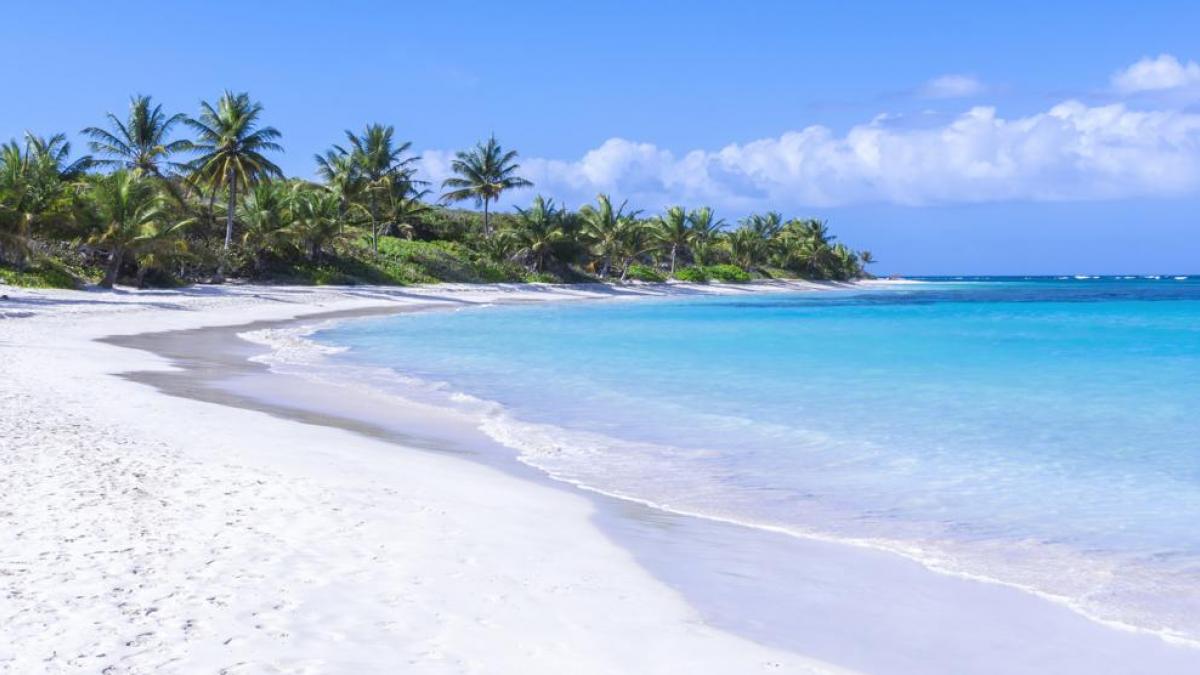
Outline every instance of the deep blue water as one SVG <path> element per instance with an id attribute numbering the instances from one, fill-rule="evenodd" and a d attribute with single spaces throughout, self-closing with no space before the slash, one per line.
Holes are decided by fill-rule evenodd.
<path id="1" fill-rule="evenodd" d="M 994 579 L 1053 597 L 1093 617 L 1200 641 L 1200 278 L 1066 278 L 941 280 L 880 290 L 480 308 L 349 322 L 314 335 L 317 341 L 350 348 L 335 359 L 347 368 L 378 367 L 431 384 L 416 389 L 478 412 L 484 429 L 554 476 L 599 490 L 694 514 L 894 550 L 940 571 Z M 412 381 L 397 379 L 397 387 L 413 391 Z"/>

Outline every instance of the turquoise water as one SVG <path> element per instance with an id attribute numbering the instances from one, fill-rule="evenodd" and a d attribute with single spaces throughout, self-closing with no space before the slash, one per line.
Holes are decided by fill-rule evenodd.
<path id="1" fill-rule="evenodd" d="M 487 432 L 554 477 L 670 510 L 896 551 L 939 571 L 1008 583 L 1050 597 L 1098 620 L 1195 642 L 1200 634 L 1200 277 L 938 281 L 877 290 L 478 308 L 347 322 L 312 336 L 319 342 L 348 348 L 332 359 L 356 378 L 474 411 Z"/>

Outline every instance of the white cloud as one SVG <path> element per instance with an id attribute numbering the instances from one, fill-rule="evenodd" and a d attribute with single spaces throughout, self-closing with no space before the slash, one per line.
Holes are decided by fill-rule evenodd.
<path id="1" fill-rule="evenodd" d="M 947 74 L 928 81 L 917 90 L 917 94 L 922 98 L 939 99 L 964 98 L 980 94 L 986 89 L 982 82 L 971 76 L 959 74 Z"/>
<path id="2" fill-rule="evenodd" d="M 577 207 L 605 191 L 640 208 L 655 209 L 673 203 L 714 205 L 731 216 L 766 207 L 785 210 L 871 203 L 915 205 L 1023 200 L 1084 200 L 1184 194 L 1200 191 L 1200 114 L 1174 110 L 1138 111 L 1121 104 L 1091 106 L 1069 100 L 1041 113 L 1005 119 L 989 107 L 976 107 L 938 126 L 905 127 L 897 118 L 881 116 L 839 134 L 819 124 L 744 144 L 731 144 L 717 150 L 694 150 L 680 155 L 654 145 L 613 138 L 575 160 L 521 158 L 522 173 L 537 185 L 534 190 Z M 424 152 L 424 175 L 440 181 L 447 173 L 450 152 Z M 520 203 L 532 196 L 527 190 L 504 201 Z"/>
<path id="3" fill-rule="evenodd" d="M 1146 57 L 1126 68 L 1115 73 L 1112 77 L 1112 85 L 1119 93 L 1130 93 L 1171 90 L 1200 87 L 1200 64 L 1194 61 L 1183 63 L 1171 55 L 1163 54 L 1155 58 Z"/>

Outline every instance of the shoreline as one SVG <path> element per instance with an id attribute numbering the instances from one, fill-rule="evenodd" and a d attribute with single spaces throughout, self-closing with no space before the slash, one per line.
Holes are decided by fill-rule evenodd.
<path id="1" fill-rule="evenodd" d="M 788 535 L 767 533 L 742 525 L 722 523 L 686 514 L 671 516 L 651 506 L 636 506 L 620 497 L 583 492 L 595 507 L 587 521 L 629 552 L 646 569 L 654 574 L 654 583 L 674 589 L 713 626 L 791 654 L 810 654 L 822 661 L 871 670 L 883 668 L 890 672 L 936 672 L 919 668 L 922 650 L 931 647 L 903 627 L 923 617 L 915 608 L 931 614 L 954 610 L 945 603 L 977 602 L 999 608 L 995 616 L 979 618 L 960 611 L 959 622 L 938 621 L 938 647 L 955 655 L 959 667 L 986 654 L 1000 660 L 985 665 L 974 663 L 977 672 L 1037 672 L 991 645 L 992 654 L 972 653 L 971 631 L 978 642 L 1014 643 L 1006 649 L 1036 641 L 1047 626 L 1070 638 L 1050 651 L 1030 650 L 1044 658 L 1063 658 L 1062 649 L 1103 638 L 1112 629 L 1100 627 L 1066 609 L 1012 588 L 965 580 L 946 583 L 944 575 L 929 570 L 910 560 L 901 560 L 897 554 L 877 551 L 846 553 L 854 547 L 842 542 L 800 541 Z M 196 328 L 181 341 L 192 350 L 191 354 L 163 352 L 163 332 L 108 339 L 104 341 L 147 350 L 147 342 L 159 342 L 154 360 L 158 363 L 187 361 L 183 370 L 149 369 L 151 384 L 159 388 L 165 380 L 185 381 L 199 373 L 228 379 L 231 358 L 251 365 L 252 346 L 223 356 L 204 351 L 213 344 L 201 342 L 203 356 L 219 356 L 215 362 L 197 363 L 197 344 L 186 344 L 205 334 L 246 332 L 247 326 L 222 322 L 223 327 Z M 310 418 L 296 415 L 304 406 L 293 403 L 290 410 L 265 410 L 275 415 L 289 415 L 307 425 L 334 425 L 393 443 L 443 453 L 464 454 L 477 461 L 482 453 L 452 446 L 445 440 L 421 444 L 422 434 L 396 434 L 406 424 L 419 428 L 424 411 L 404 417 L 396 424 L 354 428 L 343 415 L 309 411 Z M 825 594 L 830 583 L 839 583 L 850 588 L 877 585 L 874 591 L 829 604 L 815 603 L 825 612 L 835 612 L 796 626 L 812 634 L 793 637 L 739 620 L 745 619 L 744 601 L 758 597 L 753 607 L 778 621 L 786 621 L 784 609 L 815 609 L 807 594 Z M 337 317 L 313 315 L 274 319 L 293 325 L 334 318 L 346 319 L 365 313 L 385 313 L 453 306 L 453 301 L 422 298 L 423 305 L 387 309 L 362 307 L 341 311 Z M 860 640 L 860 635 L 875 635 L 874 644 L 907 651 L 899 661 L 837 659 Z M 760 577 L 731 592 L 708 597 L 696 589 L 728 577 L 730 568 L 748 568 Z M 570 496 L 581 494 L 573 487 L 544 475 L 540 470 L 521 463 L 525 472 L 506 471 L 526 483 L 552 483 L 554 491 Z M 1143 649 L 1160 657 L 1160 672 L 1171 672 L 1174 652 L 1140 644 L 1147 636 L 1114 638 L 1117 647 Z M 1085 671 L 1088 660 L 1111 664 L 1112 643 L 1091 656 L 1058 664 L 1056 672 Z M 773 588 L 789 598 L 784 604 L 769 595 L 757 597 Z M 1005 622 L 1018 620 L 1031 625 L 1016 633 Z M 190 396 L 226 406 L 237 402 L 209 400 L 192 391 Z M 751 560 L 740 556 L 744 550 L 756 551 L 762 557 Z M 840 644 L 824 624 L 831 624 L 843 636 Z M 680 558 L 694 563 L 702 558 L 701 564 L 680 567 Z M 318 408 L 329 405 L 326 400 L 308 402 Z M 803 660 L 803 667 L 813 667 L 821 661 Z M 890 597 L 896 607 L 878 607 Z M 938 605 L 920 597 L 922 593 L 944 604 Z M 458 439 L 467 446 L 478 440 Z M 863 623 L 873 617 L 879 625 Z M 367 418 L 382 411 L 366 411 Z M 952 673 L 954 659 L 945 666 Z M 273 374 L 266 379 L 290 377 Z M 494 468 L 494 460 L 481 463 Z M 663 535 L 664 527 L 675 534 Z"/>
<path id="2" fill-rule="evenodd" d="M 128 371 L 175 371 L 169 359 L 96 341 L 100 337 L 283 320 L 321 312 L 385 306 L 450 306 L 546 296 L 548 288 L 439 286 L 433 289 L 231 287 L 177 291 L 109 293 L 5 290 L 0 345 L 7 352 L 0 368 L 0 397 L 9 413 L 1 423 L 1 577 L 11 603 L 0 619 L 8 644 L 0 648 L 0 664 L 17 672 L 51 668 L 133 672 L 243 667 L 346 672 L 391 672 L 401 664 L 432 672 L 479 670 L 518 672 L 673 672 L 679 666 L 700 672 L 841 672 L 838 668 L 707 626 L 678 594 L 656 580 L 590 522 L 594 505 L 585 497 L 539 486 L 445 454 L 421 453 L 324 425 L 296 423 L 252 411 L 171 396 L 115 376 Z M 555 298 L 634 295 L 622 289 L 567 289 Z"/>
<path id="3" fill-rule="evenodd" d="M 664 540 L 648 541 L 649 551 L 638 551 L 630 540 L 648 537 L 624 520 L 641 522 L 669 518 L 675 530 L 692 529 L 694 538 L 745 542 L 758 538 L 783 538 L 767 548 L 759 542 L 748 544 L 761 550 L 772 549 L 822 550 L 822 556 L 849 566 L 861 565 L 889 567 L 913 565 L 921 569 L 905 582 L 927 594 L 947 593 L 952 588 L 957 598 L 972 597 L 1012 608 L 1008 617 L 999 617 L 1001 625 L 991 628 L 1004 631 L 1003 621 L 1014 619 L 1017 614 L 1054 624 L 1059 631 L 1072 634 L 1080 642 L 1104 639 L 1107 630 L 1132 636 L 1132 649 L 1147 648 L 1149 658 L 1160 649 L 1159 640 L 1172 646 L 1161 649 L 1168 656 L 1158 664 L 1164 672 L 1171 669 L 1174 656 L 1200 663 L 1200 656 L 1192 643 L 1149 629 L 1097 619 L 1060 598 L 1027 587 L 947 569 L 883 543 L 830 536 L 818 533 L 740 521 L 682 510 L 631 496 L 610 492 L 555 475 L 519 456 L 518 450 L 501 444 L 489 434 L 477 434 L 467 445 L 499 447 L 502 455 L 498 460 L 494 450 L 465 453 L 471 459 L 499 467 L 515 475 L 570 491 L 580 490 L 591 495 L 600 507 L 599 516 L 616 540 L 646 559 L 661 556 Z M 741 616 L 718 617 L 714 619 L 755 640 L 795 650 L 798 642 L 752 626 L 740 625 Z M 894 662 L 842 663 L 834 654 L 816 654 L 844 665 L 872 670 L 883 667 L 887 672 L 941 672 L 932 667 Z M 302 335 L 357 317 L 324 317 L 274 326 Z M 677 586 L 697 607 L 705 605 L 704 586 L 721 580 L 720 573 L 713 572 L 702 584 L 691 578 Z M 426 411 L 440 407 L 400 395 L 384 394 L 399 408 L 417 406 Z M 665 565 L 654 571 L 659 578 L 668 581 L 672 573 Z M 257 327 L 246 327 L 236 333 L 245 341 Z M 476 426 L 479 420 L 457 418 L 456 423 Z M 1095 667 L 1073 666 L 1084 673 L 1108 662 L 1097 661 Z M 895 576 L 896 571 L 875 569 L 877 576 Z M 255 345 L 279 348 L 278 344 L 255 339 Z M 1012 672 L 1015 664 L 1009 661 L 998 672 Z M 976 636 L 959 635 L 959 642 L 970 643 Z M 276 400 L 289 401 L 289 394 L 273 393 Z M 395 426 L 420 426 L 420 422 L 411 420 Z M 995 588 L 998 592 L 980 591 L 978 585 Z M 308 409 L 301 402 L 290 413 Z M 1038 632 L 1028 632 L 1026 640 L 1035 640 Z M 962 620 L 969 624 L 978 619 L 966 615 Z M 1067 618 L 1052 616 L 1064 611 L 1071 616 Z M 362 391 L 345 392 L 351 397 L 361 395 Z M 942 584 L 938 579 L 954 579 L 954 583 Z M 948 613 L 946 605 L 936 611 Z M 1174 654 L 1176 646 L 1186 651 Z M 802 653 L 813 653 L 811 649 L 801 649 Z M 953 665 L 945 672 L 957 672 Z M 294 373 L 281 376 L 295 379 Z M 763 590 L 755 587 L 748 594 Z"/>

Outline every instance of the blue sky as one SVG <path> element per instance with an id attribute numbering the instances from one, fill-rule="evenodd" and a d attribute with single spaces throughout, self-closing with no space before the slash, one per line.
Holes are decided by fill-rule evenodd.
<path id="1" fill-rule="evenodd" d="M 574 206 L 603 189 L 649 210 L 672 202 L 711 203 L 731 222 L 752 209 L 776 208 L 788 215 L 825 217 L 846 242 L 875 251 L 881 273 L 1055 273 L 1200 272 L 1200 65 L 1195 29 L 1200 23 L 1200 3 L 897 3 L 521 3 L 459 4 L 244 2 L 187 3 L 32 3 L 7 4 L 0 54 L 8 65 L 8 94 L 0 108 L 0 138 L 77 129 L 99 122 L 105 111 L 123 113 L 131 93 L 148 92 L 172 111 L 191 112 L 226 88 L 248 91 L 266 106 L 266 121 L 282 131 L 288 152 L 278 162 L 291 174 L 311 176 L 313 153 L 340 139 L 341 131 L 375 121 L 390 123 L 426 157 L 425 170 L 436 179 L 450 153 L 492 133 L 519 151 L 541 190 Z"/>

